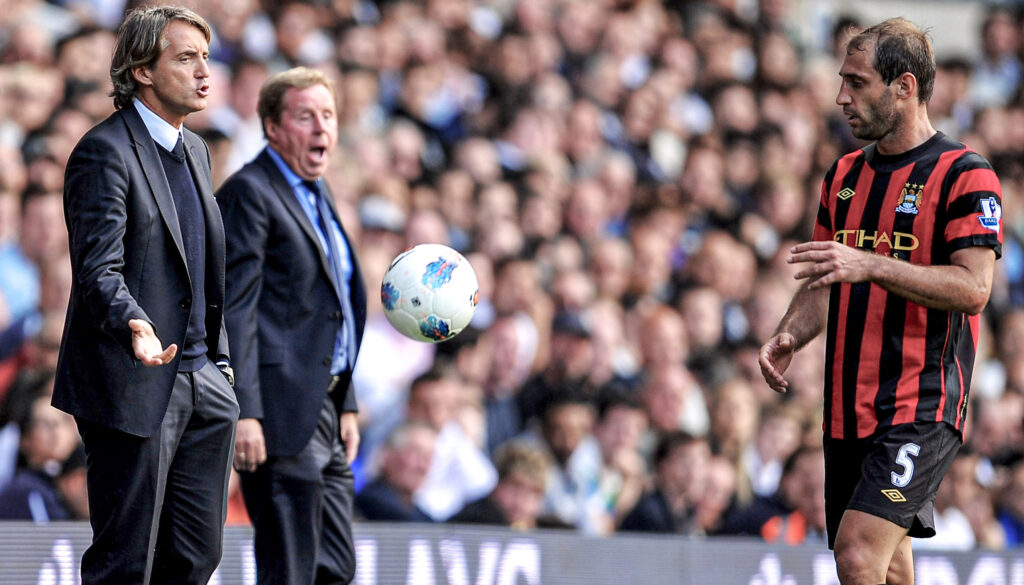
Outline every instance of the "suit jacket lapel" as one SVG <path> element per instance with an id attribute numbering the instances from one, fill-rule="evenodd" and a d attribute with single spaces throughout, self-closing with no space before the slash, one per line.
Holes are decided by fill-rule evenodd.
<path id="1" fill-rule="evenodd" d="M 185 255 L 180 227 L 168 182 L 157 150 L 157 146 L 133 105 L 120 110 L 130 133 L 137 156 L 164 223 L 171 235 L 179 254 L 182 264 L 185 265 Z"/>
<path id="2" fill-rule="evenodd" d="M 257 157 L 256 163 L 261 166 L 270 178 L 271 187 L 274 193 L 279 197 L 283 204 L 306 235 L 310 243 L 316 251 L 320 260 L 321 267 L 337 293 L 338 287 L 334 277 L 334 272 L 323 249 L 323 246 L 308 216 L 296 197 L 293 187 L 288 182 L 266 150 Z"/>

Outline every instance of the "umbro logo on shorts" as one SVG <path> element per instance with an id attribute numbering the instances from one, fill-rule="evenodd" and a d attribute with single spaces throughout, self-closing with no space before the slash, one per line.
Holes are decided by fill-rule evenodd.
<path id="1" fill-rule="evenodd" d="M 904 495 L 897 489 L 884 489 L 880 492 L 894 503 L 901 503 L 907 501 Z"/>

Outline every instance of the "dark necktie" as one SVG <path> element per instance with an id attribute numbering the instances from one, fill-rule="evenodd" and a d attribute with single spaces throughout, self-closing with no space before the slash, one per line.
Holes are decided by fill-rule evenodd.
<path id="1" fill-rule="evenodd" d="M 325 240 L 328 258 L 333 267 L 337 259 L 337 248 L 332 235 L 333 230 L 331 230 L 329 220 L 331 214 L 323 193 L 320 188 L 318 182 L 306 180 L 302 183 L 313 194 L 313 212 L 319 229 Z M 334 276 L 339 276 L 335 267 Z"/>
<path id="2" fill-rule="evenodd" d="M 318 181 L 308 181 L 303 182 L 313 195 L 315 201 L 314 212 L 320 229 L 327 243 L 328 264 L 330 265 L 341 307 L 344 321 L 342 325 L 343 333 L 343 344 L 347 365 L 351 369 L 353 365 L 354 352 L 353 313 L 350 300 L 349 284 L 345 278 L 341 267 L 342 257 L 335 238 L 332 219 L 333 215 L 325 194 L 320 187 Z"/>
<path id="3" fill-rule="evenodd" d="M 179 134 L 178 138 L 171 152 L 178 161 L 184 161 L 185 159 L 183 143 L 183 137 Z"/>

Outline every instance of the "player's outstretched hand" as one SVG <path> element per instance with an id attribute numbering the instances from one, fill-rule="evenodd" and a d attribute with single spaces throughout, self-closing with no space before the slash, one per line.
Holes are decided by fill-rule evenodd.
<path id="1" fill-rule="evenodd" d="M 807 281 L 807 289 L 818 289 L 839 282 L 860 282 L 870 279 L 870 263 L 874 255 L 858 249 L 832 241 L 813 241 L 799 244 L 791 249 L 787 262 L 791 264 L 805 264 L 793 277 Z"/>
<path id="2" fill-rule="evenodd" d="M 779 333 L 771 338 L 761 348 L 759 354 L 759 364 L 764 379 L 773 390 L 780 393 L 786 393 L 790 384 L 784 379 L 783 374 L 789 366 L 796 349 L 796 339 L 790 333 Z"/>
<path id="3" fill-rule="evenodd" d="M 132 343 L 135 357 L 146 366 L 158 366 L 169 363 L 177 353 L 177 344 L 171 344 L 167 348 L 163 348 L 162 344 L 149 322 L 141 319 L 130 319 L 128 325 L 132 332 Z"/>

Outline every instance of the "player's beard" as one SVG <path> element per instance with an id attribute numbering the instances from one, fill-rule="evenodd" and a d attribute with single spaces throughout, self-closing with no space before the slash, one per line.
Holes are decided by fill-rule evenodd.
<path id="1" fill-rule="evenodd" d="M 856 115 L 861 124 L 855 127 L 851 125 L 851 130 L 854 136 L 862 140 L 877 141 L 891 133 L 898 126 L 899 118 L 895 105 L 895 99 L 891 91 L 887 86 L 876 102 L 865 107 L 864 111 Z"/>

